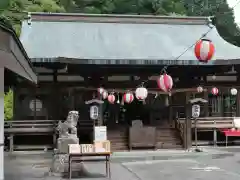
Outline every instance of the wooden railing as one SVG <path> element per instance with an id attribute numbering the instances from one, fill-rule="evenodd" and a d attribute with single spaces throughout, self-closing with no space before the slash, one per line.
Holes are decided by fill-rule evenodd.
<path id="1" fill-rule="evenodd" d="M 203 130 L 221 129 L 233 128 L 234 126 L 234 117 L 201 117 L 196 119 L 196 126 L 200 131 Z M 186 119 L 184 118 L 179 118 L 178 121 L 182 124 L 184 124 Z M 195 128 L 195 119 L 191 119 L 192 121 L 192 128 Z"/>

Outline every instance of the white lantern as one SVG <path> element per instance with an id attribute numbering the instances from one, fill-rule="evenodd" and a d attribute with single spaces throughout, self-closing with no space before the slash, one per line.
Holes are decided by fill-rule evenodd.
<path id="1" fill-rule="evenodd" d="M 142 101 L 146 99 L 148 95 L 148 92 L 146 88 L 144 87 L 140 87 L 136 89 L 135 94 L 135 95 L 138 100 Z"/>
<path id="2" fill-rule="evenodd" d="M 105 90 L 105 89 L 101 87 L 99 89 L 98 87 L 98 92 L 101 96 Z"/>
<path id="3" fill-rule="evenodd" d="M 108 97 L 108 93 L 105 89 L 102 94 L 102 99 L 107 99 Z"/>
<path id="4" fill-rule="evenodd" d="M 230 92 L 232 96 L 233 94 L 233 96 L 237 95 L 238 92 L 236 88 L 231 88 Z"/>
<path id="5" fill-rule="evenodd" d="M 199 86 L 198 88 L 197 86 L 197 91 L 198 93 L 202 93 L 203 91 L 203 87 Z"/>

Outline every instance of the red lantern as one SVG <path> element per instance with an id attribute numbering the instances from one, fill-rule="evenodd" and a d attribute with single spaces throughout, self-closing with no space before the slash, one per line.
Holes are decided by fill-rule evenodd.
<path id="1" fill-rule="evenodd" d="M 209 60 L 211 60 L 214 54 L 215 50 L 214 45 L 211 40 L 206 39 L 202 39 L 198 41 L 195 45 L 195 55 L 197 59 L 201 62 L 206 63 L 208 63 Z"/>
<path id="2" fill-rule="evenodd" d="M 148 92 L 146 88 L 144 87 L 140 87 L 136 89 L 135 94 L 135 95 L 138 100 L 142 101 L 146 99 L 148 95 Z"/>
<path id="3" fill-rule="evenodd" d="M 171 76 L 167 74 L 163 74 L 165 75 L 161 75 L 157 80 L 158 87 L 165 92 L 170 92 L 172 88 L 173 84 L 173 81 Z"/>
<path id="4" fill-rule="evenodd" d="M 124 102 L 126 103 L 130 103 L 134 100 L 134 96 L 131 92 L 127 92 L 126 94 L 125 92 L 123 99 L 124 97 Z"/>
<path id="5" fill-rule="evenodd" d="M 114 94 L 110 94 L 109 96 L 108 94 L 108 101 L 110 104 L 114 104 L 115 100 L 115 95 Z"/>
<path id="6" fill-rule="evenodd" d="M 105 90 L 105 89 L 101 87 L 99 89 L 98 87 L 98 92 L 101 96 Z"/>
<path id="7" fill-rule="evenodd" d="M 107 99 L 108 97 L 108 93 L 105 89 L 102 94 L 102 99 Z"/>
<path id="8" fill-rule="evenodd" d="M 213 87 L 211 91 L 211 92 L 213 95 L 217 95 L 219 91 L 218 92 L 218 88 L 214 87 Z"/>
<path id="9" fill-rule="evenodd" d="M 202 93 L 203 91 L 203 87 L 199 86 L 198 88 L 197 86 L 197 91 L 198 93 Z"/>

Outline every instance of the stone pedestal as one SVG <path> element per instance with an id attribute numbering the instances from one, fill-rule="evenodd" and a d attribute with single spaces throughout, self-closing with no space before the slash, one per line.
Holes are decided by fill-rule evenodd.
<path id="1" fill-rule="evenodd" d="M 66 153 L 67 155 L 68 151 L 68 145 L 71 144 L 79 144 L 79 139 L 76 137 L 68 137 L 66 138 L 58 138 L 57 143 L 58 154 L 59 153 Z"/>

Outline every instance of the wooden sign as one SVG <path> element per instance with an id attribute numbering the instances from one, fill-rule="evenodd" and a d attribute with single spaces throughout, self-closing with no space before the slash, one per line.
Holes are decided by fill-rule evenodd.
<path id="1" fill-rule="evenodd" d="M 106 140 L 107 141 L 95 141 L 94 144 L 95 152 L 98 153 L 104 153 L 102 152 L 106 153 L 110 153 L 111 152 L 110 145 L 110 141 Z"/>
<path id="2" fill-rule="evenodd" d="M 69 144 L 69 154 L 80 154 L 81 153 L 81 149 L 79 144 Z"/>
<path id="3" fill-rule="evenodd" d="M 93 144 L 82 144 L 80 145 L 81 149 L 81 153 L 84 154 L 90 153 L 94 153 L 94 148 Z"/>

